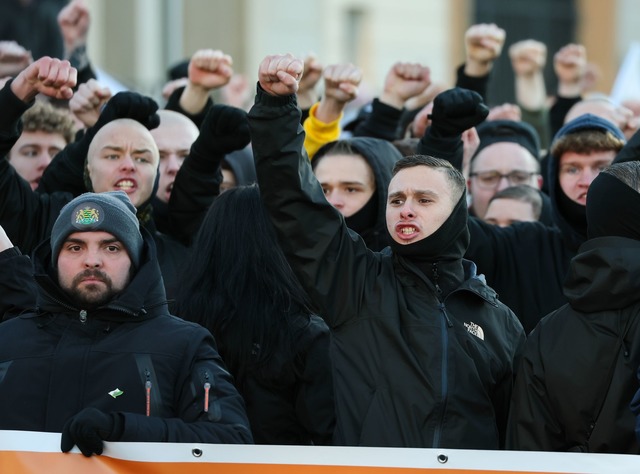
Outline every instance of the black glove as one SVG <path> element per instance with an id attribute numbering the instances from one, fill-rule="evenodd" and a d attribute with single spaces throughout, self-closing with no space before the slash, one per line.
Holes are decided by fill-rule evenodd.
<path id="1" fill-rule="evenodd" d="M 243 148 L 250 142 L 250 134 L 247 113 L 243 110 L 235 107 L 224 105 L 213 105 L 207 113 L 200 128 L 200 135 L 196 141 L 199 146 L 205 145 L 207 151 L 214 154 L 224 155 Z"/>
<path id="2" fill-rule="evenodd" d="M 484 104 L 481 96 L 476 92 L 461 88 L 453 88 L 438 94 L 434 100 L 433 109 L 429 117 L 432 121 L 431 132 L 433 136 L 442 138 L 459 136 L 465 131 L 483 122 L 489 113 L 488 107 Z"/>
<path id="3" fill-rule="evenodd" d="M 103 440 L 112 441 L 117 441 L 122 435 L 124 424 L 121 416 L 114 413 L 105 413 L 93 407 L 89 407 L 82 410 L 67 421 L 62 431 L 61 442 L 61 448 L 62 452 L 68 452 L 72 449 L 74 445 L 77 445 L 83 455 L 89 457 L 93 454 L 101 455 L 103 451 Z"/>
<path id="4" fill-rule="evenodd" d="M 156 128 L 160 123 L 160 119 L 157 113 L 158 105 L 153 99 L 135 92 L 119 92 L 108 101 L 101 112 L 98 121 L 91 129 L 96 131 L 111 121 L 122 118 L 129 118 L 139 122 L 150 130 Z"/>

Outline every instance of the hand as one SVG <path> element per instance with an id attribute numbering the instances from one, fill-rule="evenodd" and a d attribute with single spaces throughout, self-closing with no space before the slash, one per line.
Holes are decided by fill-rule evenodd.
<path id="1" fill-rule="evenodd" d="M 188 68 L 188 78 L 191 85 L 208 91 L 222 87 L 228 83 L 233 73 L 231 56 L 224 54 L 221 50 L 204 49 L 196 51 L 191 58 Z"/>
<path id="2" fill-rule="evenodd" d="M 328 66 L 323 72 L 324 84 L 325 84 L 324 95 L 328 98 L 344 104 L 357 98 L 358 88 L 362 78 L 362 74 L 360 69 L 352 64 L 337 64 Z"/>
<path id="3" fill-rule="evenodd" d="M 161 123 L 157 113 L 158 105 L 153 99 L 135 92 L 128 92 L 126 91 L 117 93 L 108 101 L 103 109 L 95 126 L 95 131 L 111 121 L 122 118 L 129 118 L 139 122 L 150 130 L 155 128 Z"/>
<path id="4" fill-rule="evenodd" d="M 408 99 L 420 95 L 431 83 L 429 68 L 417 63 L 403 63 L 399 62 L 394 64 L 388 72 L 385 80 L 383 93 L 381 94 L 380 101 L 398 109 L 402 109 Z"/>
<path id="5" fill-rule="evenodd" d="M 93 407 L 89 407 L 82 410 L 77 414 L 68 420 L 63 427 L 61 439 L 61 452 L 69 452 L 76 444 L 84 456 L 89 457 L 94 454 L 99 455 L 103 453 L 103 440 L 116 441 L 121 435 L 122 431 L 122 427 L 116 427 L 117 421 L 117 415 L 111 414 L 107 414 Z"/>
<path id="6" fill-rule="evenodd" d="M 200 137 L 204 139 L 210 152 L 216 154 L 227 154 L 245 147 L 250 142 L 250 135 L 247 114 L 244 110 L 229 106 L 216 104 L 209 109 L 200 128 L 200 136 L 197 140 L 201 142 Z"/>
<path id="7" fill-rule="evenodd" d="M 517 42 L 511 45 L 509 49 L 509 55 L 515 75 L 520 76 L 531 76 L 537 73 L 541 73 L 546 63 L 547 48 L 544 43 L 531 39 Z"/>
<path id="8" fill-rule="evenodd" d="M 411 126 L 411 132 L 413 137 L 419 138 L 423 136 L 427 128 L 430 124 L 430 117 L 433 110 L 433 101 L 424 106 L 416 115 L 413 120 Z"/>
<path id="9" fill-rule="evenodd" d="M 554 70 L 560 83 L 576 84 L 582 81 L 586 72 L 587 66 L 587 56 L 585 47 L 578 44 L 568 44 L 555 53 L 554 58 Z"/>
<path id="10" fill-rule="evenodd" d="M 477 24 L 472 26 L 465 32 L 465 40 L 466 54 L 465 71 L 469 76 L 478 77 L 483 76 L 489 73 L 492 67 L 493 63 L 500 55 L 505 41 L 506 35 L 505 31 L 494 24 Z"/>
<path id="11" fill-rule="evenodd" d="M 14 94 L 21 100 L 27 103 L 34 99 L 40 93 L 49 97 L 60 99 L 70 99 L 73 95 L 73 87 L 75 87 L 77 80 L 77 70 L 71 66 L 69 62 L 65 60 L 61 60 L 44 56 L 31 64 L 27 68 L 20 72 L 16 78 L 11 82 L 11 88 Z"/>
<path id="12" fill-rule="evenodd" d="M 318 100 L 316 89 L 317 84 L 322 76 L 323 70 L 323 66 L 314 54 L 308 54 L 304 60 L 304 69 L 303 74 L 299 82 L 298 90 L 296 94 L 299 107 L 302 109 L 310 109 Z"/>
<path id="13" fill-rule="evenodd" d="M 285 96 L 294 94 L 298 91 L 299 83 L 303 73 L 303 62 L 299 59 L 290 54 L 284 55 L 271 55 L 264 58 L 259 67 L 259 83 L 262 88 L 267 94 L 275 96 Z"/>
<path id="14" fill-rule="evenodd" d="M 226 86 L 221 89 L 221 96 L 224 104 L 243 109 L 245 109 L 251 97 L 251 88 L 248 80 L 246 76 L 241 74 L 234 74 Z"/>
<path id="15" fill-rule="evenodd" d="M 489 112 L 488 107 L 484 104 L 481 96 L 476 92 L 461 88 L 454 88 L 443 92 L 437 96 L 434 101 L 433 111 L 431 115 L 432 125 L 430 129 L 432 134 L 439 137 L 454 137 L 460 135 L 465 131 L 475 126 L 484 121 Z"/>
<path id="16" fill-rule="evenodd" d="M 83 0 L 73 0 L 63 8 L 59 13 L 57 19 L 64 43 L 65 53 L 67 56 L 78 47 L 86 44 L 90 23 L 90 17 L 88 8 Z"/>
<path id="17" fill-rule="evenodd" d="M 462 172 L 465 178 L 469 179 L 471 157 L 473 157 L 480 144 L 480 140 L 479 136 L 475 127 L 473 127 L 463 132 L 461 137 L 463 144 L 463 149 Z"/>
<path id="18" fill-rule="evenodd" d="M 31 53 L 23 47 L 14 41 L 0 41 L 0 77 L 5 76 L 14 76 L 31 64 L 33 60 Z"/>
<path id="19" fill-rule="evenodd" d="M 514 104 L 508 103 L 504 103 L 504 104 L 492 107 L 486 119 L 487 121 L 494 120 L 502 120 L 521 121 L 521 110 L 519 106 Z"/>
<path id="20" fill-rule="evenodd" d="M 188 78 L 184 77 L 169 81 L 163 86 L 162 91 L 162 96 L 165 101 L 167 101 L 173 92 L 177 89 L 181 87 L 185 87 L 188 82 Z"/>
<path id="21" fill-rule="evenodd" d="M 95 79 L 91 79 L 85 83 L 81 84 L 69 103 L 69 107 L 72 113 L 87 127 L 93 126 L 98 120 L 100 115 L 100 111 L 107 101 L 111 98 L 112 94 L 108 87 L 102 87 Z"/>

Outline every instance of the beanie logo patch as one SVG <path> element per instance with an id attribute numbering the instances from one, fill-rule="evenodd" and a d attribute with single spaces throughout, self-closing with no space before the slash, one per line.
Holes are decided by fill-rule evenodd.
<path id="1" fill-rule="evenodd" d="M 93 203 L 89 204 L 83 204 L 77 207 L 72 215 L 72 226 L 77 229 L 80 230 L 94 229 L 102 222 L 104 213 L 101 207 Z"/>

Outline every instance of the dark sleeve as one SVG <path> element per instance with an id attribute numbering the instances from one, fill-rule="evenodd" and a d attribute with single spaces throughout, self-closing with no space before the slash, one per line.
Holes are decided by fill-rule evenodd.
<path id="1" fill-rule="evenodd" d="M 456 82 L 455 86 L 458 87 L 474 91 L 481 95 L 484 103 L 487 103 L 487 92 L 490 74 L 479 77 L 474 77 L 466 75 L 464 71 L 465 67 L 465 64 L 461 64 L 456 71 Z"/>
<path id="2" fill-rule="evenodd" d="M 302 342 L 304 348 L 299 359 L 302 365 L 301 374 L 296 392 L 295 405 L 297 416 L 315 445 L 331 445 L 335 423 L 335 407 L 334 403 L 332 369 L 329 353 L 329 329 L 321 318 L 314 316 Z"/>
<path id="3" fill-rule="evenodd" d="M 563 125 L 566 116 L 571 107 L 582 100 L 581 95 L 576 97 L 557 97 L 550 109 L 549 114 L 550 132 L 551 142 L 555 135 Z"/>
<path id="4" fill-rule="evenodd" d="M 192 347 L 195 347 L 191 360 L 185 362 L 183 387 L 176 387 L 177 398 L 176 403 L 176 418 L 163 418 L 133 413 L 120 413 L 124 420 L 124 430 L 120 441 L 226 444 L 236 444 L 253 443 L 252 436 L 242 397 L 233 384 L 233 379 L 226 369 L 215 347 L 212 336 L 201 327 L 192 338 Z M 208 411 L 205 411 L 205 383 L 209 383 L 208 402 Z"/>
<path id="5" fill-rule="evenodd" d="M 630 161 L 640 161 L 640 130 L 638 130 L 618 153 L 613 162 L 614 163 L 620 163 Z"/>
<path id="6" fill-rule="evenodd" d="M 195 114 L 190 114 L 181 107 L 180 102 L 180 98 L 185 88 L 184 86 L 175 89 L 170 96 L 164 109 L 177 112 L 183 114 L 194 122 L 199 129 L 208 110 L 213 106 L 213 100 L 209 97 L 203 109 L 199 112 Z"/>
<path id="7" fill-rule="evenodd" d="M 373 100 L 371 113 L 362 121 L 358 124 L 353 132 L 353 136 L 360 136 L 377 138 L 392 141 L 397 138 L 397 132 L 404 109 L 398 109 L 383 103 L 377 98 Z"/>
<path id="8" fill-rule="evenodd" d="M 544 366 L 540 351 L 539 328 L 533 331 L 526 343 L 523 358 L 519 366 L 511 401 L 511 405 L 507 429 L 506 448 L 511 450 L 560 451 L 567 450 L 562 427 L 558 422 L 558 416 L 554 413 L 549 396 L 546 389 Z"/>
<path id="9" fill-rule="evenodd" d="M 36 101 L 27 104 L 20 100 L 12 91 L 10 87 L 11 81 L 8 81 L 0 91 L 0 153 L 2 157 L 6 157 L 11 149 L 22 133 L 22 125 L 21 118 L 24 112 L 33 105 Z"/>
<path id="10" fill-rule="evenodd" d="M 196 234 L 208 209 L 218 195 L 222 177 L 220 165 L 225 155 L 210 152 L 208 144 L 211 140 L 207 135 L 210 131 L 201 129 L 199 136 L 195 141 L 175 178 L 169 202 L 169 220 L 173 229 L 171 235 L 180 240 L 184 245 L 189 245 Z"/>
<path id="11" fill-rule="evenodd" d="M 84 179 L 85 162 L 91 140 L 84 134 L 77 141 L 70 143 L 54 157 L 45 170 L 38 185 L 37 192 L 41 194 L 45 193 L 64 192 L 69 193 L 74 197 L 87 192 Z"/>
<path id="12" fill-rule="evenodd" d="M 453 137 L 435 137 L 431 132 L 431 127 L 428 127 L 423 136 L 417 144 L 417 154 L 427 155 L 446 160 L 450 162 L 455 168 L 462 172 L 463 154 L 463 143 L 460 135 Z"/>
<path id="13" fill-rule="evenodd" d="M 36 307 L 36 285 L 33 276 L 33 270 L 31 261 L 28 256 L 22 254 L 17 247 L 13 247 L 4 251 L 0 252 L 0 316 L 1 320 L 9 319 L 18 315 L 24 311 L 32 309 Z"/>
<path id="14" fill-rule="evenodd" d="M 295 96 L 278 97 L 270 96 L 259 88 L 255 104 L 249 112 L 249 123 L 258 181 L 263 201 L 277 233 L 281 247 L 298 278 L 330 328 L 340 325 L 359 314 L 368 279 L 374 280 L 379 273 L 380 255 L 369 251 L 359 236 L 349 231 L 340 213 L 326 200 L 322 189 L 314 175 L 309 160 L 303 147 L 304 135 Z"/>

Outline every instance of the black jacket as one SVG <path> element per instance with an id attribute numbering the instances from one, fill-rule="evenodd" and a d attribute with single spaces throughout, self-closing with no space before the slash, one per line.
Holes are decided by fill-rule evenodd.
<path id="1" fill-rule="evenodd" d="M 153 246 L 147 233 L 144 262 L 126 289 L 103 307 L 88 312 L 74 306 L 60 289 L 52 275 L 49 244 L 46 240 L 35 252 L 36 280 L 38 284 L 37 311 L 0 323 L 0 429 L 60 432 L 68 419 L 85 407 L 94 407 L 106 412 L 120 412 L 124 420 L 123 441 L 227 443 L 250 443 L 252 439 L 243 402 L 221 360 L 210 333 L 198 325 L 186 322 L 169 314 L 166 307 L 164 290 Z M 29 258 L 17 254 L 2 263 L 15 267 L 30 266 Z M 211 387 L 208 397 L 209 409 L 205 411 L 205 385 L 208 381 Z M 123 393 L 117 396 L 109 393 L 117 389 Z M 145 416 L 148 402 L 150 415 Z M 147 381 L 151 387 L 147 396 Z"/>
<path id="2" fill-rule="evenodd" d="M 244 398 L 255 444 L 302 445 L 326 445 L 331 444 L 335 422 L 335 414 L 331 365 L 329 358 L 329 331 L 323 320 L 315 315 L 310 317 L 304 314 L 290 316 L 292 338 L 294 342 L 294 358 L 289 358 L 282 352 L 277 352 L 268 367 L 257 368 L 247 373 L 242 381 L 238 380 L 238 388 Z"/>
<path id="3" fill-rule="evenodd" d="M 332 331 L 332 352 L 337 418 L 334 443 L 344 445 L 498 449 L 506 417 L 515 363 L 524 338 L 522 328 L 515 317 L 475 273 L 475 266 L 467 261 L 465 282 L 440 303 L 433 284 L 406 260 L 387 251 L 380 253 L 370 251 L 359 236 L 348 229 L 342 216 L 328 203 L 303 151 L 304 136 L 295 97 L 272 97 L 259 90 L 249 117 L 258 179 L 265 204 L 278 233 L 281 246 L 295 272 Z"/>
<path id="4" fill-rule="evenodd" d="M 580 252 L 573 260 L 563 289 L 569 303 L 542 319 L 527 341 L 513 394 L 509 424 L 507 448 L 520 450 L 579 451 L 640 454 L 640 445 L 634 434 L 635 418 L 628 407 L 638 386 L 636 371 L 640 363 L 640 295 L 637 284 L 640 278 L 640 242 L 620 237 L 605 237 L 590 240 L 580 248 Z"/>

